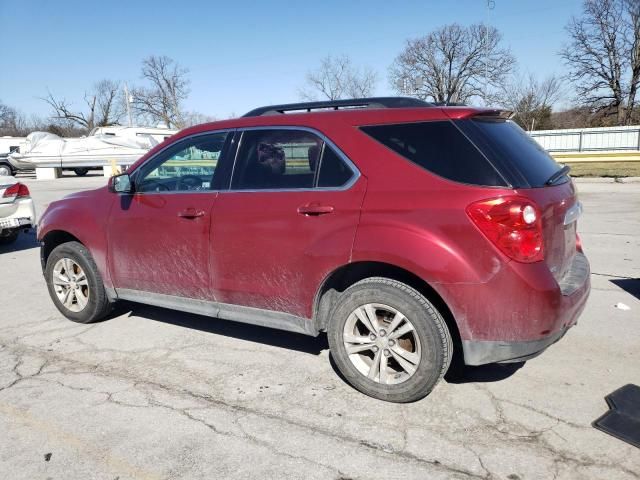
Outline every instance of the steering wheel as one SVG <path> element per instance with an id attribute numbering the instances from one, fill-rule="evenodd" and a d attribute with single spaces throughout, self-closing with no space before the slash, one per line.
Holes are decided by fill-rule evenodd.
<path id="1" fill-rule="evenodd" d="M 193 175 L 184 175 L 179 177 L 179 180 L 177 188 L 179 190 L 181 190 L 183 186 L 190 190 L 198 189 L 202 189 L 202 180 L 199 176 Z"/>

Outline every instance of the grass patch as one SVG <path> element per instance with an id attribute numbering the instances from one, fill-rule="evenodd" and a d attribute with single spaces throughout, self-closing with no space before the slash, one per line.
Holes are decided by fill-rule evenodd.
<path id="1" fill-rule="evenodd" d="M 573 177 L 640 177 L 640 162 L 566 162 L 571 168 L 570 175 Z"/>

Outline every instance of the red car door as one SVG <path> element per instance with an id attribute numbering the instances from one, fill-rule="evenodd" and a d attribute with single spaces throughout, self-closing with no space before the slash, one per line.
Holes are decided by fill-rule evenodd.
<path id="1" fill-rule="evenodd" d="M 343 155 L 319 136 L 306 129 L 247 129 L 243 134 L 238 151 L 230 190 L 221 192 L 216 202 L 212 222 L 212 284 L 219 302 L 283 312 L 307 318 L 311 317 L 313 300 L 317 289 L 324 278 L 337 267 L 348 263 L 367 182 Z"/>
<path id="2" fill-rule="evenodd" d="M 109 267 L 115 288 L 125 293 L 148 292 L 207 300 L 212 300 L 209 266 L 211 213 L 218 195 L 212 188 L 217 165 L 229 134 L 225 132 L 196 135 L 179 141 L 162 151 L 132 173 L 135 193 L 121 195 L 114 205 L 110 214 L 108 231 Z"/>

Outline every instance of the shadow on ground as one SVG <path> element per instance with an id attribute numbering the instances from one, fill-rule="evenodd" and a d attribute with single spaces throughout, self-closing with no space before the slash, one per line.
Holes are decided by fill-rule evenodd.
<path id="1" fill-rule="evenodd" d="M 144 320 L 151 320 L 200 331 L 297 351 L 318 356 L 321 352 L 329 349 L 326 334 L 322 333 L 317 337 L 313 337 L 279 330 L 204 316 L 176 311 L 168 309 L 123 301 L 118 304 L 112 316 L 118 316 L 126 314 L 138 317 Z M 484 383 L 501 381 L 514 375 L 518 370 L 524 366 L 525 362 L 502 364 L 494 364 L 479 366 L 466 366 L 454 361 L 444 378 L 447 383 L 457 384 L 468 383 Z M 339 371 L 331 355 L 330 362 L 333 369 L 342 380 L 348 383 Z"/>
<path id="2" fill-rule="evenodd" d="M 457 384 L 470 383 L 487 383 L 500 381 L 510 377 L 516 373 L 521 368 L 525 365 L 525 362 L 515 362 L 517 363 L 497 364 L 493 364 L 477 366 L 467 366 L 453 365 L 444 377 L 447 383 Z"/>
<path id="3" fill-rule="evenodd" d="M 36 231 L 32 229 L 26 232 L 21 232 L 18 237 L 12 244 L 6 245 L 0 245 L 0 255 L 3 254 L 20 251 L 26 250 L 38 247 L 39 245 L 36 238 Z"/>
<path id="4" fill-rule="evenodd" d="M 633 279 L 629 278 L 619 279 L 610 280 L 610 282 L 624 290 L 638 299 L 640 299 L 640 279 L 638 278 Z"/>
<path id="5" fill-rule="evenodd" d="M 319 356 L 322 351 L 329 349 L 326 335 L 321 333 L 317 338 L 300 334 L 247 324 L 187 313 L 145 305 L 126 302 L 119 302 L 112 316 L 118 316 L 128 313 L 133 316 L 205 332 L 292 350 Z"/>

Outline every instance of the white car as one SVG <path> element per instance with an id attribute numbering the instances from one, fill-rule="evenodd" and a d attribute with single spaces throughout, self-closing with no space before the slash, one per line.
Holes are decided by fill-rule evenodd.
<path id="1" fill-rule="evenodd" d="M 6 176 L 0 176 L 0 246 L 13 243 L 17 238 L 20 231 L 29 229 L 36 225 L 36 217 L 34 203 L 28 188 L 25 184 L 18 182 L 14 177 Z"/>

